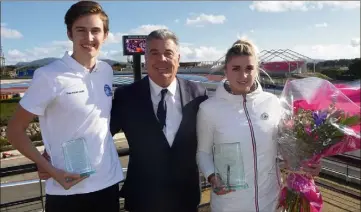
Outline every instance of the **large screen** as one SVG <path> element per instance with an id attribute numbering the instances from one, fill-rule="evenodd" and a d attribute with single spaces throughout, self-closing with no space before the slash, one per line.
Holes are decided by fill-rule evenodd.
<path id="1" fill-rule="evenodd" d="M 146 46 L 146 35 L 127 35 L 123 36 L 123 55 L 144 55 Z"/>

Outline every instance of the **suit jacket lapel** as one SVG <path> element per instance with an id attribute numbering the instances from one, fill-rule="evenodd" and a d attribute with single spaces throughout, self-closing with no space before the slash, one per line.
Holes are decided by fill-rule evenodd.
<path id="1" fill-rule="evenodd" d="M 177 132 L 174 138 L 173 144 L 172 147 L 173 148 L 177 145 L 179 138 L 179 136 L 184 128 L 185 123 L 186 119 L 185 108 L 187 104 L 191 101 L 191 95 L 189 90 L 189 86 L 187 85 L 187 81 L 184 80 L 180 78 L 177 78 L 179 86 L 179 89 L 182 107 L 182 119 Z"/>
<path id="2" fill-rule="evenodd" d="M 151 98 L 151 94 L 149 81 L 149 77 L 147 76 L 143 78 L 142 81 L 141 86 L 142 84 L 142 89 L 140 90 L 141 102 L 145 107 L 144 108 L 144 114 L 146 114 L 145 117 L 147 117 L 148 121 L 150 121 L 154 123 L 152 124 L 157 124 L 158 128 L 162 131 L 161 127 L 159 123 L 155 113 L 154 112 L 153 103 Z"/>
<path id="3" fill-rule="evenodd" d="M 191 96 L 189 91 L 189 87 L 187 85 L 187 81 L 184 80 L 180 78 L 177 78 L 179 86 L 180 98 L 181 98 L 182 110 L 183 113 L 184 108 L 191 100 Z"/>

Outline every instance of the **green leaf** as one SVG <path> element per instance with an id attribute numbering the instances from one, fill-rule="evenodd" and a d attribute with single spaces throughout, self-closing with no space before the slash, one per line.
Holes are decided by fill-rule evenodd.
<path id="1" fill-rule="evenodd" d="M 341 124 L 348 126 L 352 126 L 360 123 L 360 117 L 356 115 L 354 116 L 353 116 L 346 118 L 345 119 L 341 121 Z"/>
<path id="2" fill-rule="evenodd" d="M 344 135 L 345 134 L 341 131 L 337 129 L 338 130 L 334 132 L 333 136 L 336 137 L 343 137 Z"/>

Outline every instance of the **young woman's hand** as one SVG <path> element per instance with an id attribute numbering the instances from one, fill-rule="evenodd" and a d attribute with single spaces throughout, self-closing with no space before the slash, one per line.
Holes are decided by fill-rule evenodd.
<path id="1" fill-rule="evenodd" d="M 318 176 L 322 168 L 322 167 L 321 163 L 316 164 L 312 164 L 307 163 L 303 164 L 302 169 L 305 172 L 311 175 L 312 176 Z"/>
<path id="2" fill-rule="evenodd" d="M 209 177 L 209 182 L 211 185 L 214 192 L 215 193 L 218 195 L 224 195 L 234 191 L 233 189 L 228 189 L 224 184 L 219 176 L 214 174 Z"/>

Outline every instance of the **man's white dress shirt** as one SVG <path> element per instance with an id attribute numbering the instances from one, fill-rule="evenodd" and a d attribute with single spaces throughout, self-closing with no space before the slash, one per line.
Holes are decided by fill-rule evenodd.
<path id="1" fill-rule="evenodd" d="M 163 130 L 166 137 L 170 146 L 172 146 L 175 136 L 177 132 L 182 119 L 182 109 L 181 98 L 177 81 L 176 77 L 173 82 L 167 87 L 168 91 L 166 94 L 164 101 L 165 101 L 167 106 L 166 121 L 166 125 Z M 158 85 L 149 77 L 151 97 L 152 102 L 155 115 L 157 114 L 158 105 L 161 98 L 161 90 L 165 89 Z"/>

